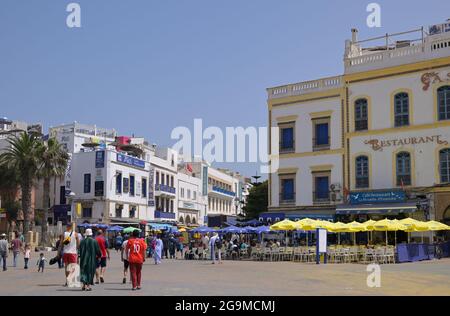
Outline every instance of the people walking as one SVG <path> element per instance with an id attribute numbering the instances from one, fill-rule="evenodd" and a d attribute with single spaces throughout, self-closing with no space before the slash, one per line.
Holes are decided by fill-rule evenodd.
<path id="1" fill-rule="evenodd" d="M 8 242 L 6 239 L 6 233 L 5 235 L 4 233 L 0 235 L 0 260 L 2 261 L 3 267 L 3 271 L 6 271 L 7 269 L 7 264 L 6 259 L 8 255 Z"/>
<path id="2" fill-rule="evenodd" d="M 36 265 L 38 266 L 38 272 L 42 272 L 42 273 L 44 272 L 45 264 L 45 262 L 48 260 L 44 257 L 44 253 L 40 253 L 40 255 Z"/>
<path id="3" fill-rule="evenodd" d="M 164 246 L 163 247 L 163 242 L 158 234 L 155 241 L 154 259 L 156 265 L 161 263 L 162 254 Z"/>
<path id="4" fill-rule="evenodd" d="M 115 239 L 115 248 L 116 252 L 117 252 L 122 249 L 122 245 L 123 241 L 124 241 L 122 236 L 119 232 Z"/>
<path id="5" fill-rule="evenodd" d="M 27 243 L 25 246 L 24 253 L 24 269 L 28 269 L 28 264 L 30 259 L 31 253 L 31 248 L 30 244 Z"/>
<path id="6" fill-rule="evenodd" d="M 177 241 L 172 233 L 169 238 L 169 253 L 170 259 L 175 259 L 175 254 L 177 245 Z"/>
<path id="7" fill-rule="evenodd" d="M 63 259 L 63 251 L 62 248 L 59 254 L 56 258 L 57 258 L 58 268 L 60 269 L 64 268 Z M 59 238 L 56 242 L 55 247 L 57 250 L 60 249 L 61 240 Z"/>
<path id="8" fill-rule="evenodd" d="M 106 270 L 107 262 L 110 258 L 110 255 L 108 247 L 108 243 L 106 239 L 103 235 L 103 231 L 102 230 L 98 230 L 96 240 L 100 248 L 101 253 L 101 257 L 99 259 L 97 264 L 96 279 L 96 284 L 99 284 L 99 282 L 104 283 L 104 275 Z"/>
<path id="9" fill-rule="evenodd" d="M 96 273 L 98 258 L 100 258 L 102 254 L 99 246 L 97 242 L 93 237 L 92 229 L 86 229 L 85 236 L 83 240 L 80 244 L 80 280 L 82 284 L 82 291 L 90 291 L 93 289 L 91 287 L 94 283 L 94 277 Z"/>
<path id="10" fill-rule="evenodd" d="M 17 259 L 19 255 L 22 250 L 23 245 L 21 240 L 20 237 L 19 232 L 16 231 L 14 240 L 12 240 L 11 245 L 11 246 L 13 253 L 13 267 L 17 267 Z"/>
<path id="11" fill-rule="evenodd" d="M 66 281 L 64 286 L 67 286 L 67 277 L 69 276 L 70 272 L 68 268 L 69 264 L 77 264 L 77 253 L 79 246 L 79 238 L 78 234 L 74 230 L 74 226 L 70 222 L 66 226 L 66 232 L 60 236 L 60 247 L 59 251 L 60 255 L 62 254 L 65 269 L 65 273 Z"/>
<path id="12" fill-rule="evenodd" d="M 126 248 L 128 252 L 128 258 L 131 278 L 132 284 L 132 290 L 141 290 L 141 273 L 143 262 L 145 261 L 146 245 L 145 241 L 139 238 L 139 230 L 134 230 L 132 236 L 133 237 L 129 239 Z"/>
<path id="13" fill-rule="evenodd" d="M 121 261 L 122 261 L 124 266 L 123 273 L 123 278 L 122 283 L 125 284 L 126 284 L 127 274 L 129 267 L 129 252 L 127 248 L 128 240 L 124 240 L 121 247 Z"/>
<path id="14" fill-rule="evenodd" d="M 212 264 L 215 264 L 216 262 L 216 253 L 215 255 L 216 247 L 216 242 L 219 237 L 217 233 L 215 232 L 211 238 L 209 240 L 209 245 L 211 260 L 213 261 Z"/>

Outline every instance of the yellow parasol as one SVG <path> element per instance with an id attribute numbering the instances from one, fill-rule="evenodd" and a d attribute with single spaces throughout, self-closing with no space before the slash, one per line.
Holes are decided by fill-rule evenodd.
<path id="1" fill-rule="evenodd" d="M 373 224 L 373 229 L 376 231 L 383 231 L 385 232 L 386 240 L 386 245 L 388 245 L 388 241 L 387 234 L 388 231 L 393 231 L 395 232 L 399 230 L 407 230 L 407 227 L 399 222 L 398 220 L 393 220 L 386 219 L 378 221 L 377 222 Z M 395 235 L 395 244 L 396 242 L 396 233 Z"/>
<path id="2" fill-rule="evenodd" d="M 341 222 L 337 222 L 333 224 L 333 226 L 330 231 L 338 234 L 338 243 L 340 246 L 340 234 L 341 232 L 345 232 L 346 229 L 347 231 L 347 225 Z"/>
<path id="3" fill-rule="evenodd" d="M 428 225 L 424 222 L 419 221 L 412 218 L 406 218 L 399 221 L 401 224 L 405 225 L 407 229 L 406 230 L 407 232 L 420 231 L 427 231 L 428 229 Z"/>
<path id="4" fill-rule="evenodd" d="M 282 221 L 277 223 L 271 226 L 270 225 L 270 230 L 275 231 L 289 231 L 296 230 L 297 228 L 296 223 L 292 221 L 288 220 L 284 220 Z"/>
<path id="5" fill-rule="evenodd" d="M 306 218 L 299 221 L 295 222 L 296 227 L 298 230 L 311 231 L 316 230 L 316 229 L 320 224 L 320 222 L 316 220 L 308 219 L 310 218 Z"/>
<path id="6" fill-rule="evenodd" d="M 435 231 L 450 230 L 450 226 L 447 225 L 436 221 L 430 221 L 423 224 L 426 224 L 428 232 L 429 231 Z"/>

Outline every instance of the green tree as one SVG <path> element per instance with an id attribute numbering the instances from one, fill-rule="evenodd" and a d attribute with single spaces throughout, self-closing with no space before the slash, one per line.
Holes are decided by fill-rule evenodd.
<path id="1" fill-rule="evenodd" d="M 0 165 L 0 196 L 1 204 L 2 208 L 6 210 L 8 221 L 12 222 L 17 220 L 18 212 L 20 208 L 20 204 L 16 200 L 18 195 L 19 187 L 19 179 L 16 170 L 10 169 L 4 166 Z"/>
<path id="2" fill-rule="evenodd" d="M 32 189 L 34 182 L 37 178 L 41 162 L 40 155 L 41 142 L 39 138 L 35 135 L 24 132 L 17 136 L 13 136 L 7 140 L 10 146 L 0 155 L 0 165 L 7 169 L 12 170 L 17 174 L 22 195 L 21 204 L 22 210 L 24 214 L 24 232 L 28 232 L 30 229 L 30 222 L 32 210 L 31 207 L 31 201 Z"/>
<path id="3" fill-rule="evenodd" d="M 43 179 L 43 201 L 44 215 L 42 223 L 42 243 L 47 246 L 48 242 L 48 224 L 47 222 L 49 214 L 50 200 L 50 182 L 52 178 L 57 177 L 61 178 L 64 176 L 67 166 L 69 157 L 66 151 L 63 150 L 61 146 L 55 138 L 51 138 L 47 141 L 42 143 L 39 149 L 40 165 L 38 177 Z"/>
<path id="4" fill-rule="evenodd" d="M 252 187 L 250 190 L 246 205 L 244 209 L 247 219 L 258 218 L 260 213 L 267 212 L 268 206 L 268 180 Z"/>

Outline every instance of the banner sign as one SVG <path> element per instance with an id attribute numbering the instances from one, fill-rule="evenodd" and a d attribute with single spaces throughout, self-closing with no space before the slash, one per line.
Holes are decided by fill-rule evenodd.
<path id="1" fill-rule="evenodd" d="M 203 196 L 206 196 L 208 193 L 208 168 L 209 167 L 205 166 L 203 168 L 202 181 L 203 179 L 203 191 L 202 189 Z"/>
<path id="2" fill-rule="evenodd" d="M 96 151 L 95 163 L 95 167 L 98 168 L 104 168 L 105 160 L 105 151 Z"/>
<path id="3" fill-rule="evenodd" d="M 403 202 L 407 199 L 404 191 L 378 191 L 376 192 L 350 192 L 349 198 L 350 204 L 361 204 L 382 203 Z"/>
<path id="4" fill-rule="evenodd" d="M 145 168 L 145 161 L 129 156 L 123 154 L 117 153 L 117 162 L 140 168 Z"/>

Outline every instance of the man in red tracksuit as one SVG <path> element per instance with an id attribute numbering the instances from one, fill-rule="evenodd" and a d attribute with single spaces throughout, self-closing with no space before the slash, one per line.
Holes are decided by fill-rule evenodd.
<path id="1" fill-rule="evenodd" d="M 145 262 L 145 257 L 147 246 L 144 240 L 139 237 L 139 232 L 140 231 L 136 230 L 132 232 L 132 237 L 128 241 L 126 249 L 128 253 L 128 257 L 130 272 L 132 283 L 132 290 L 141 290 L 141 271 L 144 260 Z"/>

